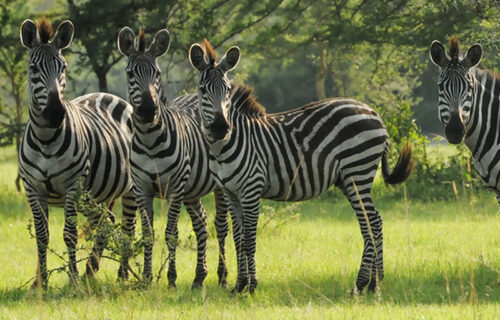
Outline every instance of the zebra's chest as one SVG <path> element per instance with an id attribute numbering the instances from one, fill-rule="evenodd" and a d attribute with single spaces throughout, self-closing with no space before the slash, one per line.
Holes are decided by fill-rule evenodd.
<path id="1" fill-rule="evenodd" d="M 49 198 L 58 199 L 64 196 L 67 191 L 76 180 L 88 173 L 88 162 L 82 157 L 67 158 L 47 157 L 33 155 L 30 162 L 31 163 L 21 162 L 21 174 L 24 180 L 29 180 L 30 185 L 35 189 L 37 193 L 48 195 Z"/>

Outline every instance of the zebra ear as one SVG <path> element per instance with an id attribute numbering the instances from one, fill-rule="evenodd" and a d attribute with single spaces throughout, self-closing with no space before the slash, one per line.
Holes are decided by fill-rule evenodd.
<path id="1" fill-rule="evenodd" d="M 21 25 L 20 35 L 20 39 L 23 46 L 29 49 L 31 49 L 40 43 L 40 39 L 36 24 L 31 20 L 29 19 L 25 19 Z"/>
<path id="2" fill-rule="evenodd" d="M 58 26 L 57 31 L 52 41 L 52 42 L 58 50 L 65 49 L 71 44 L 73 37 L 74 31 L 74 27 L 71 21 L 67 20 L 65 20 Z"/>
<path id="3" fill-rule="evenodd" d="M 126 26 L 121 29 L 118 36 L 118 48 L 121 54 L 125 56 L 129 56 L 131 54 L 136 51 L 135 46 L 135 35 L 132 29 Z"/>
<path id="4" fill-rule="evenodd" d="M 190 49 L 189 50 L 189 58 L 191 65 L 200 71 L 201 71 L 205 70 L 208 66 L 208 62 L 206 61 L 206 57 L 204 49 L 199 45 L 195 43 L 195 44 L 191 45 Z"/>
<path id="5" fill-rule="evenodd" d="M 235 46 L 233 46 L 227 51 L 225 55 L 220 61 L 218 65 L 218 66 L 223 72 L 227 72 L 232 70 L 238 65 L 240 57 L 240 51 L 239 47 Z"/>
<path id="6" fill-rule="evenodd" d="M 450 60 L 446 55 L 445 49 L 443 45 L 438 41 L 434 40 L 431 45 L 429 53 L 430 55 L 431 61 L 436 65 L 442 68 L 446 67 L 449 64 Z"/>
<path id="7" fill-rule="evenodd" d="M 155 57 L 159 57 L 163 55 L 168 51 L 170 43 L 170 36 L 168 30 L 164 29 L 158 31 L 155 36 L 152 43 L 151 44 L 148 49 L 147 52 L 152 54 Z"/>
<path id="8" fill-rule="evenodd" d="M 480 44 L 475 44 L 468 49 L 464 59 L 462 60 L 465 66 L 469 68 L 475 67 L 476 66 L 480 63 L 482 56 L 482 48 Z"/>

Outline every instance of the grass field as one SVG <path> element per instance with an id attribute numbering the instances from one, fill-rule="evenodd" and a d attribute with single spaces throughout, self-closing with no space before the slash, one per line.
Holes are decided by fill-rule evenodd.
<path id="1" fill-rule="evenodd" d="M 375 197 L 375 202 L 384 220 L 384 244 L 385 276 L 379 293 L 350 296 L 360 262 L 363 245 L 358 223 L 348 203 L 337 194 L 333 197 L 324 196 L 304 203 L 288 205 L 264 201 L 260 225 L 256 258 L 259 286 L 254 296 L 231 296 L 228 290 L 217 287 L 217 243 L 212 225 L 214 210 L 211 195 L 203 199 L 208 210 L 211 235 L 208 248 L 209 273 L 203 289 L 192 291 L 190 286 L 194 276 L 195 254 L 193 236 L 187 216 L 183 211 L 179 226 L 180 242 L 177 257 L 178 274 L 177 289 L 168 289 L 166 275 L 146 289 L 137 289 L 131 284 L 118 283 L 116 279 L 117 263 L 105 259 L 95 281 L 75 286 L 69 285 L 66 273 L 54 274 L 50 279 L 48 292 L 42 294 L 23 285 L 34 275 L 36 266 L 36 246 L 26 227 L 31 218 L 24 196 L 16 191 L 13 182 L 16 171 L 16 162 L 13 149 L 0 149 L 0 319 L 180 319 L 195 318 L 208 319 L 231 318 L 286 319 L 290 318 L 373 319 L 500 319 L 500 217 L 494 195 L 486 191 L 457 200 L 453 194 L 449 201 L 424 202 L 413 200 L 409 193 L 407 199 L 389 200 L 382 195 Z M 163 237 L 167 205 L 157 202 L 156 242 L 154 260 L 154 273 L 159 270 L 162 251 L 165 247 Z M 66 252 L 62 236 L 63 212 L 53 208 L 50 215 L 51 247 L 61 253 Z M 229 284 L 235 285 L 235 255 L 231 235 L 227 239 L 228 248 Z M 49 269 L 62 265 L 60 259 L 51 253 L 49 257 Z M 85 268 L 81 262 L 80 273 Z"/>

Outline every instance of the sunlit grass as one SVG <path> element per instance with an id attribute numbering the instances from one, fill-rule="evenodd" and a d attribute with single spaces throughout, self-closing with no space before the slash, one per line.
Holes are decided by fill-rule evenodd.
<path id="1" fill-rule="evenodd" d="M 177 289 L 168 289 L 166 274 L 149 288 L 139 289 L 116 281 L 117 263 L 105 259 L 94 283 L 83 283 L 76 288 L 69 285 L 66 273 L 56 274 L 50 278 L 48 292 L 41 296 L 21 285 L 34 276 L 36 265 L 36 246 L 26 227 L 31 217 L 24 195 L 17 193 L 13 184 L 16 168 L 13 150 L 0 151 L 0 218 L 0 280 L 0 318 L 12 319 L 53 318 L 76 319 L 254 318 L 265 319 L 310 318 L 361 319 L 489 319 L 500 318 L 500 217 L 494 195 L 486 191 L 460 200 L 430 202 L 412 201 L 412 194 L 396 202 L 377 195 L 374 200 L 384 220 L 384 248 L 385 276 L 379 293 L 352 297 L 350 293 L 356 277 L 362 255 L 362 240 L 357 220 L 347 201 L 340 196 L 324 197 L 294 205 L 263 201 L 256 258 L 259 286 L 254 296 L 231 296 L 228 290 L 217 287 L 217 243 L 213 226 L 214 208 L 212 195 L 203 199 L 209 213 L 210 235 L 208 247 L 208 262 L 209 272 L 204 289 L 192 291 L 190 287 L 193 280 L 196 254 L 191 226 L 184 210 L 179 224 L 180 244 L 177 255 L 178 276 Z M 153 264 L 155 274 L 160 267 L 161 253 L 166 247 L 163 239 L 167 205 L 156 201 L 156 239 Z M 51 209 L 50 217 L 51 247 L 62 253 L 66 250 L 62 239 L 63 211 Z M 227 249 L 230 286 L 235 284 L 235 253 L 231 233 L 227 239 Z M 63 264 L 55 255 L 49 255 L 49 269 Z M 80 263 L 80 272 L 84 272 L 84 264 Z"/>

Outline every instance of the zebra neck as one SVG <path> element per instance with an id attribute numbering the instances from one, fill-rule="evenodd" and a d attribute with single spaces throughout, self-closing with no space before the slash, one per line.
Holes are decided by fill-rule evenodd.
<path id="1" fill-rule="evenodd" d="M 139 141 L 143 145 L 149 148 L 153 148 L 168 141 L 172 140 L 172 135 L 175 134 L 175 130 L 173 122 L 171 119 L 171 115 L 170 112 L 167 112 L 164 107 L 160 107 L 158 119 L 156 123 L 152 124 L 146 124 L 141 122 L 134 118 L 135 130 L 135 139 Z"/>
<path id="2" fill-rule="evenodd" d="M 44 125 L 39 121 L 42 119 L 42 112 L 40 107 L 33 101 L 31 101 L 29 111 L 29 130 L 31 137 L 44 145 L 55 144 L 59 143 L 59 140 L 62 139 L 67 126 L 70 126 L 69 112 L 66 113 L 60 127 L 56 128 L 51 128 Z M 63 100 L 66 107 L 69 103 L 69 102 Z"/>
<path id="3" fill-rule="evenodd" d="M 500 81 L 495 75 L 487 71 L 476 68 L 474 75 L 474 92 L 473 105 L 471 109 L 470 121 L 466 124 L 466 137 L 465 142 L 476 158 L 481 158 L 484 154 L 483 150 L 489 149 L 487 147 L 498 143 L 500 132 Z"/>

